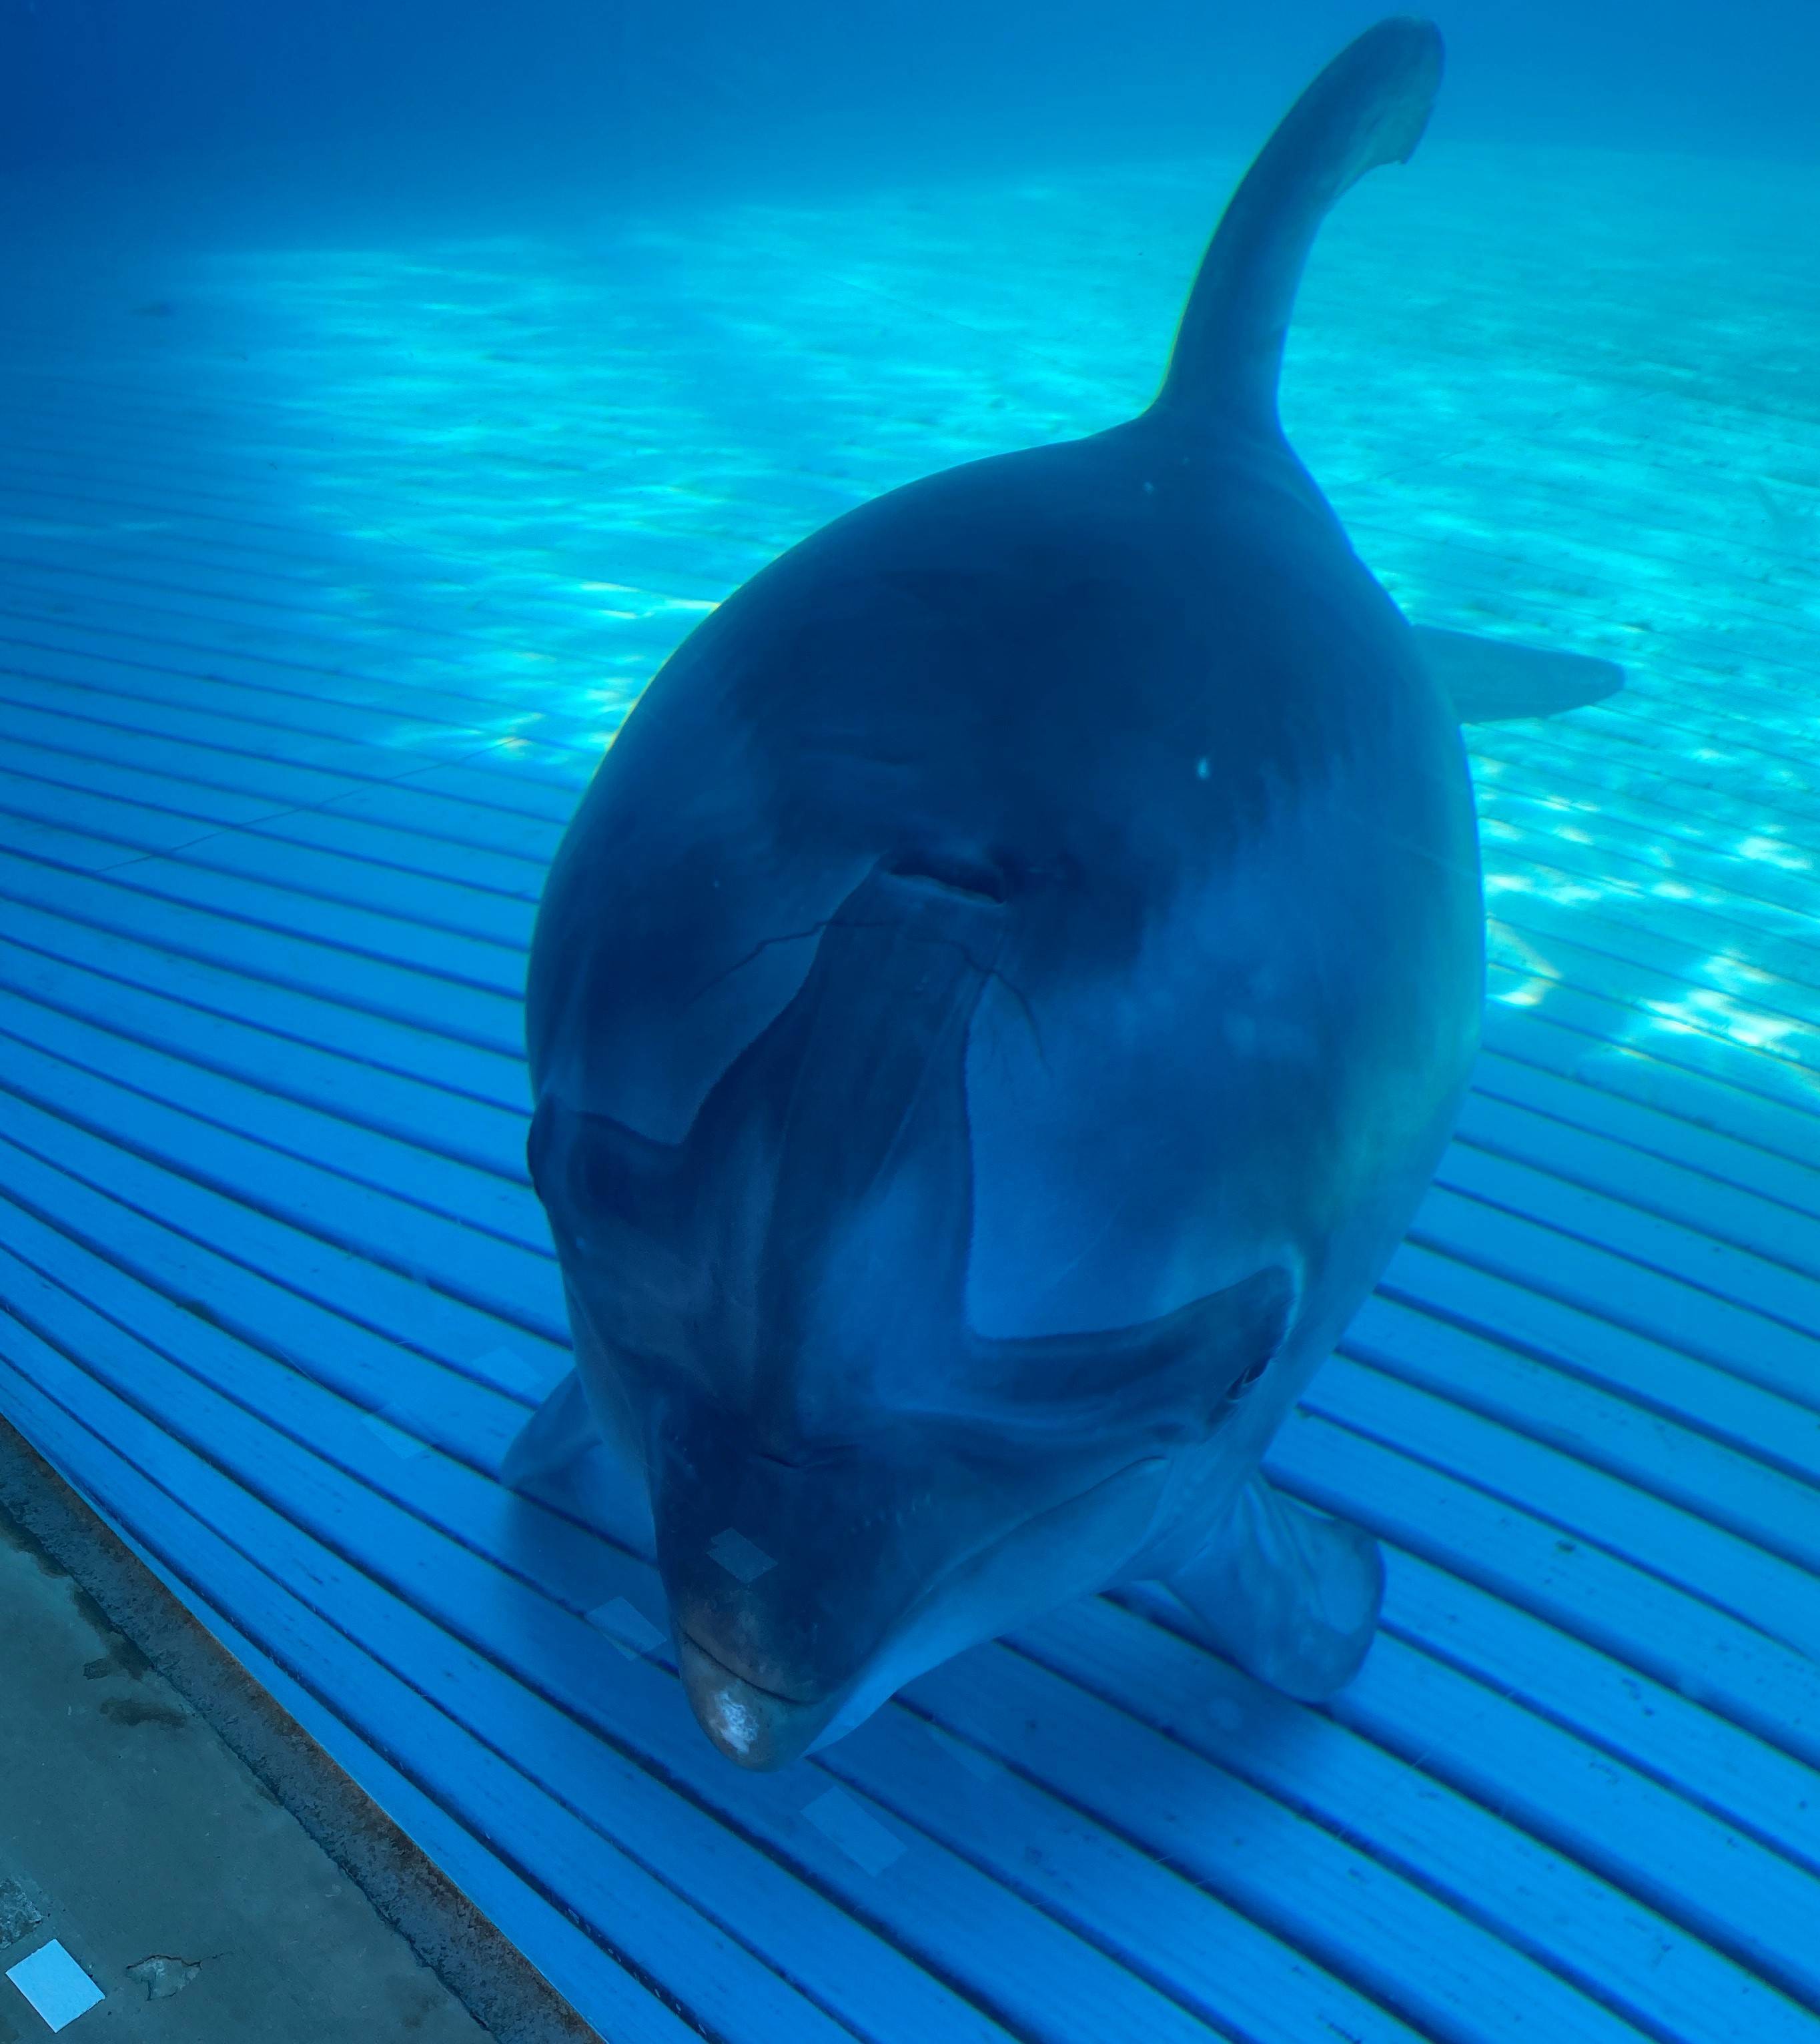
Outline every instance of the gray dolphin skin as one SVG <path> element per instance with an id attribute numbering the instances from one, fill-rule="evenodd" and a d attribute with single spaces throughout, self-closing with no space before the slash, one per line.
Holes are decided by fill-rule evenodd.
<path id="1" fill-rule="evenodd" d="M 1476 1047 L 1484 978 L 1480 859 L 1460 717 L 1560 709 L 1610 692 L 1606 664 L 1413 630 L 1357 554 L 1279 427 L 1275 388 L 1294 292 L 1321 218 L 1360 175 L 1414 150 L 1442 74 L 1436 29 L 1396 18 L 1362 35 L 1309 86 L 1242 182 L 1206 254 L 1156 401 L 1116 428 L 938 473 L 846 514 L 770 564 L 712 613 L 666 663 L 601 763 L 549 874 L 529 965 L 530 1163 L 564 1275 L 577 1366 L 513 1447 L 504 1474 L 522 1488 L 603 1439 L 647 1499 L 684 1688 L 708 1738 L 742 1766 L 775 1768 L 844 1734 L 921 1671 L 1084 1594 L 1145 1577 L 1167 1581 L 1220 1650 L 1280 1692 L 1319 1700 L 1355 1673 L 1374 1633 L 1383 1577 L 1375 1542 L 1274 1492 L 1258 1472 L 1266 1447 L 1402 1238 L 1448 1138 Z"/>

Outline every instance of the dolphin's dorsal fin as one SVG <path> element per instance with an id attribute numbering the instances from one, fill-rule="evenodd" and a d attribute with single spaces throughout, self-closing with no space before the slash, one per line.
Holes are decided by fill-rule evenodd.
<path id="1" fill-rule="evenodd" d="M 1287 328 L 1305 261 L 1324 215 L 1349 188 L 1373 167 L 1409 159 L 1424 130 L 1441 78 L 1443 47 L 1438 29 L 1425 20 L 1401 17 L 1382 21 L 1356 40 L 1320 73 L 1286 114 L 1240 183 L 1211 240 L 1186 305 L 1154 413 L 1221 419 L 1276 433 L 1277 388 Z"/>

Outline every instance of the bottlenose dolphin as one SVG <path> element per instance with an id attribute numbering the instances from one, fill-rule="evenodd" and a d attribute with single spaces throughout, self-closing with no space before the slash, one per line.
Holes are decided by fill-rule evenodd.
<path id="1" fill-rule="evenodd" d="M 604 1436 L 647 1491 L 683 1685 L 720 1751 L 747 1767 L 774 1767 L 850 1730 L 918 1672 L 1083 1593 L 1142 1577 L 1166 1580 L 1222 1650 L 1280 1691 L 1315 1700 L 1350 1679 L 1373 1635 L 1383 1573 L 1373 1539 L 1277 1494 L 1258 1473 L 1266 1445 L 1402 1237 L 1448 1137 L 1476 1047 L 1483 989 L 1483 919 L 1474 809 L 1458 722 L 1487 677 L 1498 715 L 1606 694 L 1616 670 L 1439 635 L 1424 650 L 1284 439 L 1275 393 L 1292 298 L 1319 221 L 1355 179 L 1415 147 L 1442 71 L 1435 28 L 1400 18 L 1364 34 L 1310 86 L 1249 171 L 1209 245 L 1155 402 L 1115 429 L 939 473 L 846 514 L 768 566 L 711 615 L 663 667 L 601 763 L 548 875 L 529 963 L 530 1162 L 564 1275 L 577 1367 L 516 1443 L 504 1473 L 520 1487 Z"/>

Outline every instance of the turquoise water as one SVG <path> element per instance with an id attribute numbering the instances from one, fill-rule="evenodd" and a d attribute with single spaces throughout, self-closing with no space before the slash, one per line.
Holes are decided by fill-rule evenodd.
<path id="1" fill-rule="evenodd" d="M 593 225 L 569 237 L 228 249 L 136 274 L 141 305 L 97 307 L 102 359 L 198 394 L 191 457 L 249 464 L 275 521 L 302 541 L 290 571 L 314 594 L 317 632 L 352 633 L 396 680 L 491 701 L 474 732 L 516 746 L 605 744 L 660 660 L 724 593 L 831 516 L 934 468 L 1110 425 L 1146 401 L 1209 221 L 1243 163 L 1228 157 L 981 183 L 912 185 L 839 206 L 722 206 Z M 1624 698 L 1562 724 L 1473 732 L 1502 1000 L 1533 1005 L 1561 974 L 1548 948 L 1589 916 L 1612 955 L 1611 989 L 1638 1006 L 1619 1040 L 1654 1040 L 1689 1021 L 1732 1049 L 1778 1051 L 1777 1063 L 1725 1066 L 1758 1087 L 1805 1089 L 1811 1062 L 1809 818 L 1818 786 L 1810 647 L 1820 564 L 1820 474 L 1805 332 L 1820 286 L 1812 262 L 1820 182 L 1787 167 L 1438 145 L 1361 188 L 1327 227 L 1300 303 L 1285 378 L 1286 425 L 1368 561 L 1413 617 L 1615 658 L 1630 677 Z"/>

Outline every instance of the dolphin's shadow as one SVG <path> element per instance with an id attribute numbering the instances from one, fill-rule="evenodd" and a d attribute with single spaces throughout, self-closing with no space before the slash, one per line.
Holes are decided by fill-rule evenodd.
<path id="1" fill-rule="evenodd" d="M 1196 1889 L 1228 1892 L 1247 1858 L 1261 1850 L 1293 1850 L 1296 1831 L 1319 1810 L 1325 1777 L 1354 1764 L 1353 1742 L 1323 1711 L 1274 1694 L 1198 1642 L 1192 1616 L 1159 1587 L 1147 1586 L 1079 1600 L 1004 1639 L 977 1646 L 915 1678 L 893 1703 L 826 1753 L 831 1771 L 893 1784 L 889 1797 L 1017 1885 L 1077 1881 L 1089 1827 L 1096 1877 L 1142 1895 L 1146 1921 L 1166 1939 L 1173 1912 L 1182 1910 L 1181 1935 L 1204 1935 L 1204 1922 L 1187 1901 Z"/>
<path id="2" fill-rule="evenodd" d="M 1121 1613 L 1120 1629 L 1143 1666 L 1154 1660 L 1159 1677 L 1145 1708 L 1146 1721 L 1221 1768 L 1246 1776 L 1253 1768 L 1296 1774 L 1304 1757 L 1331 1735 L 1323 1723 L 1324 1706 L 1304 1703 L 1277 1692 L 1235 1664 L 1208 1642 L 1197 1616 L 1163 1584 L 1145 1582 L 1106 1594 L 1106 1602 Z"/>
<path id="3" fill-rule="evenodd" d="M 498 1479 L 492 1533 L 497 1560 L 507 1570 L 574 1617 L 584 1619 L 599 1632 L 602 1665 L 611 1665 L 613 1648 L 629 1656 L 647 1657 L 674 1676 L 666 1606 L 656 1570 L 653 1528 L 643 1488 L 603 1445 L 587 1447 L 563 1467 L 514 1487 Z M 547 1613 L 537 1597 L 510 1602 L 504 1615 L 517 1629 L 533 1664 L 542 1650 Z"/>
<path id="4" fill-rule="evenodd" d="M 603 1444 L 589 1446 L 563 1467 L 515 1489 L 501 1482 L 501 1493 L 506 1503 L 506 1525 L 515 1560 L 534 1561 L 548 1546 L 547 1527 L 551 1515 L 599 1536 L 644 1562 L 655 1566 L 655 1535 L 647 1498 L 641 1484 Z"/>
<path id="5" fill-rule="evenodd" d="M 1277 1694 L 1205 1645 L 1193 1615 L 1161 1585 L 1141 1584 L 1114 1593 L 1079 1598 L 1033 1627 L 979 1645 L 915 1680 L 882 1714 L 887 1744 L 903 1757 L 904 1735 L 931 1734 L 981 1779 L 1018 1762 L 1019 1739 L 1055 1727 L 1057 1699 L 1066 1715 L 1118 1712 L 1137 1744 L 1121 1767 L 1135 1766 L 1150 1792 L 1185 1814 L 1224 1803 L 1219 1781 L 1290 1780 L 1332 1731 L 1317 1710 Z M 587 1608 L 609 1644 L 640 1654 L 674 1673 L 655 1570 L 655 1539 L 647 1500 L 636 1476 L 605 1447 L 594 1447 L 516 1492 L 502 1485 L 501 1558 L 509 1567 L 572 1608 Z M 857 1762 L 872 1738 L 873 1719 L 828 1750 L 838 1775 L 843 1749 Z M 1032 1718 L 1031 1695 L 1050 1699 Z M 616 1622 L 593 1607 L 616 1606 Z"/>

